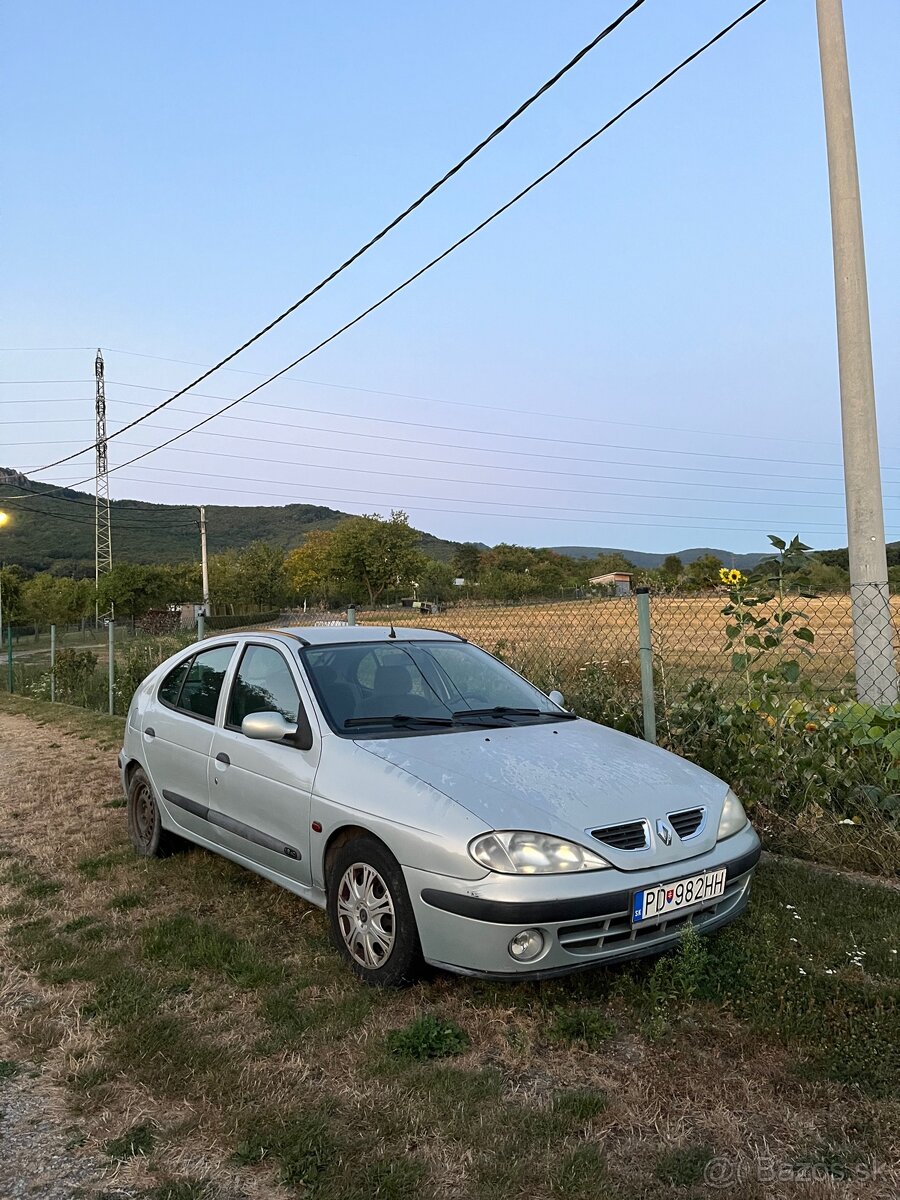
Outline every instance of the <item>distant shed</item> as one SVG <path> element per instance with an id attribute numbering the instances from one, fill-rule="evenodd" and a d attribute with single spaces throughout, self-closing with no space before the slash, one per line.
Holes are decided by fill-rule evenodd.
<path id="1" fill-rule="evenodd" d="M 590 578 L 588 583 L 592 586 L 613 589 L 616 596 L 627 596 L 631 594 L 631 586 L 632 574 L 623 572 L 613 572 Z"/>

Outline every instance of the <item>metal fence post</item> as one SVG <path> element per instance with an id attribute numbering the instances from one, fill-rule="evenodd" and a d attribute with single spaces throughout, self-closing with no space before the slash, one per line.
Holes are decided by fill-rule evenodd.
<path id="1" fill-rule="evenodd" d="M 56 659 L 57 637 L 57 628 L 55 624 L 51 624 L 50 629 L 50 698 L 51 702 L 55 702 L 56 696 Z"/>
<path id="2" fill-rule="evenodd" d="M 205 614 L 202 610 L 198 612 L 197 619 L 197 641 L 203 640 L 205 636 Z"/>
<path id="3" fill-rule="evenodd" d="M 636 597 L 638 620 L 641 685 L 643 712 L 643 737 L 649 742 L 657 744 L 655 705 L 649 588 L 639 586 L 636 590 Z"/>
<path id="4" fill-rule="evenodd" d="M 108 623 L 108 710 L 110 715 L 114 715 L 114 693 L 115 671 L 115 623 L 111 618 Z"/>
<path id="5" fill-rule="evenodd" d="M 9 694 L 12 694 L 14 690 L 13 667 L 13 652 L 12 631 L 11 624 L 7 624 L 7 689 Z"/>

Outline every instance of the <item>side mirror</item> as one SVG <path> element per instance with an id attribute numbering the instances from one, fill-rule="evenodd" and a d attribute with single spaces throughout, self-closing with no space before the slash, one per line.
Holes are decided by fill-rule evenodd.
<path id="1" fill-rule="evenodd" d="M 295 735 L 298 729 L 297 725 L 287 722 L 280 712 L 266 711 L 249 714 L 241 723 L 241 732 L 249 738 L 274 742 L 282 741 L 286 737 Z"/>
<path id="2" fill-rule="evenodd" d="M 561 708 L 565 707 L 563 694 L 559 690 L 553 689 L 548 695 L 548 699 Z"/>

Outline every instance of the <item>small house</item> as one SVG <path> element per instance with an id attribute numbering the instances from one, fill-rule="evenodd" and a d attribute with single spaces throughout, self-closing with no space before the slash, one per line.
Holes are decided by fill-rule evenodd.
<path id="1" fill-rule="evenodd" d="M 632 574 L 624 572 L 612 572 L 590 578 L 588 583 L 593 587 L 607 588 L 617 596 L 629 596 L 631 592 L 631 586 Z"/>

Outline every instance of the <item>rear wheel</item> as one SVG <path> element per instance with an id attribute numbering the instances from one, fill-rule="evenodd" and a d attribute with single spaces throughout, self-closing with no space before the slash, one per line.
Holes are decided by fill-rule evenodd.
<path id="1" fill-rule="evenodd" d="M 329 870 L 327 905 L 333 940 L 339 951 L 356 975 L 368 983 L 380 986 L 403 986 L 413 981 L 421 971 L 422 958 L 415 918 L 399 864 L 382 844 L 372 837 L 360 836 L 339 847 Z"/>
<path id="2" fill-rule="evenodd" d="M 143 857 L 162 857 L 172 852 L 176 848 L 179 838 L 163 829 L 159 807 L 149 780 L 142 768 L 136 768 L 130 777 L 127 793 L 127 821 L 129 837 L 136 852 Z"/>

